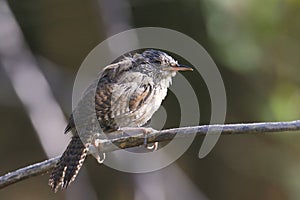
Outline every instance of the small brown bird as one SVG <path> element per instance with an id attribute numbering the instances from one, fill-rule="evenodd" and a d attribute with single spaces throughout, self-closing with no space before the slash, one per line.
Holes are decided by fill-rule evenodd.
<path id="1" fill-rule="evenodd" d="M 95 106 L 96 115 L 99 125 L 105 134 L 118 130 L 123 127 L 141 127 L 151 118 L 155 111 L 157 111 L 166 95 L 168 87 L 172 84 L 172 79 L 176 74 L 177 71 L 181 71 L 192 70 L 192 68 L 179 64 L 170 56 L 164 52 L 151 49 L 145 51 L 140 54 L 137 53 L 124 58 L 119 62 L 109 65 L 102 70 L 98 83 L 96 85 Z M 77 128 L 74 122 L 73 115 L 71 115 L 69 122 L 65 130 L 66 133 L 72 130 L 73 134 L 71 141 L 52 172 L 50 176 L 49 183 L 50 187 L 56 192 L 59 188 L 66 189 L 69 184 L 74 181 L 85 159 L 88 152 L 88 145 L 80 139 Z"/>

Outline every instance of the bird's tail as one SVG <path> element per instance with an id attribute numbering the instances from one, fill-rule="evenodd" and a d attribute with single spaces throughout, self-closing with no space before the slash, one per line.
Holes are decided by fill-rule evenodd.
<path id="1" fill-rule="evenodd" d="M 56 192 L 60 186 L 62 190 L 67 188 L 70 183 L 75 180 L 76 177 L 86 157 L 88 149 L 86 148 L 79 137 L 80 136 L 73 136 L 67 148 L 56 165 L 52 172 L 50 176 L 49 183 L 50 187 Z"/>

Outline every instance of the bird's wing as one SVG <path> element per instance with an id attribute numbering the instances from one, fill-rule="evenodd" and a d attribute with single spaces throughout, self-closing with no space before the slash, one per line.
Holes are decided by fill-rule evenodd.
<path id="1" fill-rule="evenodd" d="M 121 78 L 118 84 L 114 84 L 113 90 L 111 96 L 111 116 L 115 119 L 116 123 L 122 126 L 133 126 L 131 125 L 138 126 L 143 125 L 147 121 L 142 121 L 138 122 L 142 118 L 145 113 L 141 108 L 146 105 L 151 106 L 148 102 L 150 101 L 153 96 L 153 86 L 154 84 L 152 79 L 148 76 L 143 74 L 139 72 L 131 72 L 125 76 Z"/>
<path id="2" fill-rule="evenodd" d="M 118 84 L 114 84 L 113 90 L 111 96 L 112 96 L 111 101 L 112 111 L 115 115 L 114 117 L 122 115 L 126 115 L 131 113 L 139 109 L 142 103 L 146 102 L 151 95 L 153 83 L 152 79 L 145 75 L 139 72 L 132 72 L 121 78 Z"/>

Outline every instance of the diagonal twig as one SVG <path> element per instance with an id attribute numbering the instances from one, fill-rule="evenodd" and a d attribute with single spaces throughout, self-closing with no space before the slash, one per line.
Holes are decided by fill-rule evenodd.
<path id="1" fill-rule="evenodd" d="M 295 131 L 300 130 L 300 119 L 295 121 L 283 122 L 273 122 L 251 123 L 234 124 L 216 125 L 207 125 L 186 127 L 162 130 L 163 131 L 155 131 L 147 135 L 147 142 L 150 143 L 172 140 L 176 134 L 180 138 L 192 136 L 195 134 L 200 135 L 212 134 L 216 134 L 222 130 L 222 135 L 251 134 L 261 134 L 271 132 L 276 132 Z M 17 170 L 6 174 L 0 177 L 0 189 L 25 179 L 35 176 L 47 173 L 48 171 L 52 170 L 55 165 L 58 161 L 60 157 L 55 157 Z M 144 137 L 145 135 L 141 133 L 133 136 L 124 136 L 116 138 L 109 140 L 101 140 L 99 147 L 102 152 L 109 152 L 114 151 L 120 149 L 124 149 L 139 146 L 144 144 Z"/>

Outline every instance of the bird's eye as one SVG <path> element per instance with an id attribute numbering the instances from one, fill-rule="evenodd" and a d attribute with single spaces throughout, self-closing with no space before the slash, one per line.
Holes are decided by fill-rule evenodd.
<path id="1" fill-rule="evenodd" d="M 159 64 L 160 66 L 161 62 L 160 60 L 154 60 L 155 65 L 156 64 Z"/>

